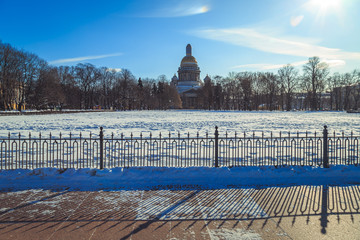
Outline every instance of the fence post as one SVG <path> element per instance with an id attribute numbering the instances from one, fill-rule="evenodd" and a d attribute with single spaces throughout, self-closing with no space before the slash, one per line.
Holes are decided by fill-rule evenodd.
<path id="1" fill-rule="evenodd" d="M 100 169 L 103 169 L 104 168 L 103 163 L 103 127 L 100 127 Z"/>
<path id="2" fill-rule="evenodd" d="M 219 127 L 215 126 L 215 167 L 219 167 L 218 160 L 218 138 L 219 134 L 218 132 L 218 128 Z"/>
<path id="3" fill-rule="evenodd" d="M 329 168 L 329 164 L 328 149 L 328 132 L 326 124 L 324 127 L 323 134 L 323 167 L 325 168 Z"/>

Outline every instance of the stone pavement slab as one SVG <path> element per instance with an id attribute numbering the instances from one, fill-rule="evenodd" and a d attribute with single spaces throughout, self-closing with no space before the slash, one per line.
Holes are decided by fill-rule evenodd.
<path id="1" fill-rule="evenodd" d="M 180 190 L 154 190 L 150 191 L 138 190 L 100 191 L 96 192 L 82 191 L 54 191 L 37 189 L 15 192 L 0 192 L 0 239 L 173 239 L 312 239 L 360 239 L 360 185 L 351 186 L 307 186 L 221 189 L 207 190 L 196 189 Z"/>

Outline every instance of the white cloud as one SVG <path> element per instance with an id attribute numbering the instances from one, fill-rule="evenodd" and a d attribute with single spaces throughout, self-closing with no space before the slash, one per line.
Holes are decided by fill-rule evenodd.
<path id="1" fill-rule="evenodd" d="M 259 64 L 252 64 L 238 65 L 231 68 L 234 69 L 238 69 L 245 68 L 261 70 L 268 70 L 279 69 L 288 64 L 271 64 L 261 63 Z M 299 66 L 303 65 L 308 61 L 301 61 L 297 62 L 291 63 L 292 66 Z"/>
<path id="2" fill-rule="evenodd" d="M 320 58 L 333 59 L 360 59 L 360 52 L 347 52 L 340 49 L 324 47 L 307 42 L 302 39 L 297 41 L 289 38 L 281 38 L 262 33 L 256 29 L 246 28 L 233 28 L 229 29 L 209 29 L 193 32 L 193 34 L 199 37 L 224 42 L 255 49 L 261 51 L 286 55 L 306 57 L 319 56 Z"/>
<path id="3" fill-rule="evenodd" d="M 208 12 L 210 10 L 209 6 L 204 5 L 200 6 L 202 5 L 198 6 L 193 6 L 189 8 L 187 7 L 183 8 L 185 7 L 180 6 L 174 9 L 173 10 L 173 16 L 188 16 L 200 14 Z"/>
<path id="4" fill-rule="evenodd" d="M 180 17 L 196 15 L 205 13 L 209 11 L 210 11 L 210 7 L 208 4 L 200 3 L 195 3 L 192 1 L 183 1 L 179 4 L 174 6 L 168 7 L 163 8 L 154 12 L 148 16 L 146 17 Z"/>
<path id="5" fill-rule="evenodd" d="M 295 27 L 301 23 L 304 17 L 303 15 L 298 15 L 300 16 L 292 16 L 290 20 L 290 22 L 291 26 Z"/>
<path id="6" fill-rule="evenodd" d="M 263 70 L 265 67 L 270 66 L 272 65 L 270 64 L 261 63 L 257 64 L 248 64 L 233 66 L 232 69 L 256 69 Z"/>
<path id="7" fill-rule="evenodd" d="M 343 60 L 331 59 L 333 60 L 325 59 L 321 59 L 321 61 L 327 63 L 330 68 L 333 67 L 343 66 L 346 65 L 346 62 Z"/>
<path id="8" fill-rule="evenodd" d="M 48 62 L 51 64 L 60 64 L 72 62 L 81 62 L 89 60 L 100 59 L 105 58 L 119 56 L 123 54 L 121 53 L 116 53 L 112 54 L 107 54 L 103 55 L 91 56 L 78 57 L 70 58 L 60 59 Z"/>
<path id="9" fill-rule="evenodd" d="M 246 69 L 265 70 L 270 70 L 279 69 L 283 67 L 289 63 L 279 64 L 273 64 L 259 63 L 257 64 L 252 64 L 238 65 L 231 68 L 234 69 Z M 325 62 L 329 67 L 330 68 L 346 65 L 346 62 L 343 60 L 339 60 L 335 59 L 331 60 L 327 59 L 320 59 L 321 62 Z M 295 67 L 301 66 L 307 63 L 309 61 L 300 61 L 291 63 L 290 64 Z"/>

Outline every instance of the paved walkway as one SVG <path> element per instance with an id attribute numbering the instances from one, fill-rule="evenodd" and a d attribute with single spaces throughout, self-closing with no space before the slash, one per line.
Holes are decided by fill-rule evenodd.
<path id="1" fill-rule="evenodd" d="M 245 189 L 191 190 L 115 191 L 101 192 L 32 190 L 14 192 L 0 193 L 0 239 L 173 239 L 329 239 L 360 239 L 360 186 L 334 187 L 312 186 L 299 186 L 295 187 L 273 187 L 257 189 L 250 188 Z"/>

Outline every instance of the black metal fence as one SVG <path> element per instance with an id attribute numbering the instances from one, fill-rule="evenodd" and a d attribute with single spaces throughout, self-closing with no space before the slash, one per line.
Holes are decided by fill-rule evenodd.
<path id="1" fill-rule="evenodd" d="M 44 137 L 40 133 L 38 137 L 34 137 L 30 134 L 26 137 L 19 134 L 15 136 L 10 134 L 6 137 L 0 137 L 0 169 L 29 169 L 49 167 L 62 168 L 91 168 L 140 167 L 146 166 L 159 167 L 204 167 L 263 166 L 315 166 L 327 168 L 331 165 L 359 165 L 359 136 L 338 134 L 329 135 L 326 125 L 321 134 L 285 134 L 281 133 L 276 136 L 271 133 L 266 137 L 263 132 L 259 137 L 254 133 L 249 135 L 245 133 L 238 135 L 237 133 L 231 134 L 225 133 L 220 135 L 216 126 L 214 134 L 202 136 L 198 133 L 194 136 L 177 134 L 160 135 L 154 138 L 151 133 L 145 137 L 141 134 L 135 138 L 132 133 L 129 137 L 122 135 L 105 137 L 101 127 L 99 135 L 91 135 L 85 137 L 80 133 L 77 137 L 70 133 L 66 138 L 64 135 Z"/>

